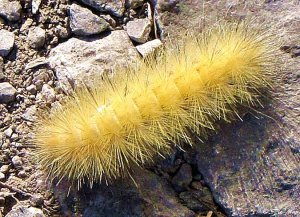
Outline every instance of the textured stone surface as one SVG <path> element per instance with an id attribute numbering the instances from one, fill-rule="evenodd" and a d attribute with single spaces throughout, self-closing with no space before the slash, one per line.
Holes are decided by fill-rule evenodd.
<path id="1" fill-rule="evenodd" d="M 136 46 L 136 48 L 140 54 L 144 57 L 149 56 L 147 55 L 151 54 L 157 49 L 162 46 L 162 44 L 161 40 L 157 39 L 150 41 L 145 43 L 141 45 Z"/>
<path id="2" fill-rule="evenodd" d="M 1 0 L 0 3 L 0 16 L 2 16 L 8 20 L 11 21 L 16 21 L 20 19 L 20 15 L 22 7 L 21 6 L 19 2 L 20 1 L 13 1 L 5 0 Z"/>
<path id="3" fill-rule="evenodd" d="M 177 0 L 157 0 L 157 4 L 159 12 L 160 11 L 170 11 L 181 1 Z"/>
<path id="4" fill-rule="evenodd" d="M 58 78 L 63 87 L 67 89 L 70 85 L 76 85 L 82 80 L 90 78 L 94 75 L 100 75 L 105 72 L 106 73 L 112 72 L 113 68 L 118 65 L 127 66 L 128 62 L 137 60 L 138 54 L 125 31 L 119 30 L 121 31 L 114 31 L 107 35 L 103 36 L 77 39 L 79 38 L 72 38 L 56 47 L 50 53 L 48 60 L 49 64 L 56 72 Z"/>
<path id="5" fill-rule="evenodd" d="M 19 204 L 21 205 L 15 206 L 14 206 L 12 210 L 8 213 L 7 213 L 6 217 L 45 217 L 45 216 L 42 210 L 34 207 L 29 207 L 25 205 Z"/>
<path id="6" fill-rule="evenodd" d="M 144 0 L 128 0 L 128 6 L 126 7 L 130 8 L 135 9 L 143 5 L 144 4 Z"/>
<path id="7" fill-rule="evenodd" d="M 143 19 L 138 19 L 131 21 L 128 22 L 126 26 L 129 37 L 133 40 L 139 43 L 144 43 L 148 40 L 150 32 L 151 32 L 151 23 L 149 19 L 147 18 Z"/>
<path id="8" fill-rule="evenodd" d="M 12 101 L 14 101 L 16 94 L 16 90 L 11 84 L 7 82 L 2 82 L 4 83 L 0 83 L 0 103 L 8 103 Z"/>
<path id="9" fill-rule="evenodd" d="M 299 127 L 295 121 L 288 124 L 277 124 L 284 121 L 278 118 L 276 122 L 267 117 L 261 116 L 258 119 L 251 115 L 247 115 L 242 123 L 238 123 L 222 128 L 222 131 L 209 142 L 200 145 L 199 149 L 198 166 L 200 171 L 213 192 L 215 199 L 224 209 L 229 216 L 256 216 L 260 215 L 275 216 L 300 216 L 300 206 L 299 202 L 300 192 L 300 156 Z M 268 115 L 271 117 L 277 117 L 270 109 Z"/>
<path id="10" fill-rule="evenodd" d="M 7 56 L 12 49 L 14 45 L 14 43 L 15 37 L 13 33 L 3 29 L 1 30 L 0 31 L 0 56 Z"/>
<path id="11" fill-rule="evenodd" d="M 32 0 L 32 4 L 31 2 L 32 8 L 32 13 L 35 14 L 39 11 L 39 8 L 41 4 L 42 0 Z"/>
<path id="12" fill-rule="evenodd" d="M 194 217 L 195 215 L 193 212 L 181 204 L 179 202 L 174 191 L 167 182 L 167 181 L 146 170 L 141 170 L 137 169 L 134 176 L 137 186 L 129 179 L 121 180 L 110 186 L 102 185 L 104 186 L 95 186 L 92 190 L 87 188 L 81 191 L 77 196 L 77 200 L 81 201 L 81 206 L 80 208 L 84 217 L 112 216 L 117 217 L 122 217 L 127 216 L 133 217 L 150 216 L 173 217 Z M 65 216 L 70 215 L 68 207 L 64 207 L 63 211 Z M 72 196 L 69 196 L 69 203 L 63 203 L 61 204 L 70 205 L 72 204 L 71 200 Z M 66 199 L 66 193 L 68 189 L 66 187 L 64 197 L 59 196 L 62 199 Z M 60 193 L 56 187 L 56 196 Z"/>
<path id="13" fill-rule="evenodd" d="M 38 108 L 34 105 L 26 109 L 24 113 L 20 116 L 25 120 L 28 121 L 32 121 L 32 122 L 36 120 L 36 116 L 35 116 L 37 109 Z"/>
<path id="14" fill-rule="evenodd" d="M 107 12 L 115 16 L 120 17 L 122 16 L 125 10 L 125 0 L 83 0 L 81 1 L 99 11 L 102 12 Z"/>
<path id="15" fill-rule="evenodd" d="M 45 42 L 46 33 L 45 30 L 39 27 L 35 27 L 35 28 L 30 29 L 28 35 L 28 42 L 31 47 L 37 49 L 43 46 Z"/>
<path id="16" fill-rule="evenodd" d="M 69 11 L 70 11 L 70 27 L 73 33 L 77 35 L 81 35 L 83 36 L 97 34 L 102 32 L 106 30 L 109 26 L 109 24 L 102 18 L 92 13 L 89 9 L 85 8 L 82 7 L 76 4 L 72 4 Z"/>
<path id="17" fill-rule="evenodd" d="M 264 104 L 265 108 L 261 110 L 262 114 L 254 112 L 254 116 L 249 114 L 244 117 L 242 122 L 226 126 L 222 126 L 222 130 L 206 144 L 200 146 L 200 151 L 198 163 L 199 168 L 209 186 L 210 186 L 216 200 L 230 216 L 300 216 L 300 130 L 300 101 L 299 86 L 300 82 L 299 71 L 300 58 L 289 54 L 282 53 L 281 57 L 285 65 L 285 70 L 276 75 L 274 82 L 274 92 Z M 278 1 L 277 3 L 271 2 L 265 6 L 268 10 L 264 10 L 263 15 L 268 21 L 272 17 L 282 31 L 290 32 L 284 39 L 286 44 L 292 44 L 299 36 L 299 12 L 300 6 L 289 3 L 285 5 L 286 1 Z"/>
<path id="18" fill-rule="evenodd" d="M 183 164 L 180 168 L 179 170 L 173 178 L 172 181 L 173 184 L 175 189 L 178 191 L 183 191 L 187 189 L 192 180 L 192 169 L 190 165 L 188 164 Z"/>

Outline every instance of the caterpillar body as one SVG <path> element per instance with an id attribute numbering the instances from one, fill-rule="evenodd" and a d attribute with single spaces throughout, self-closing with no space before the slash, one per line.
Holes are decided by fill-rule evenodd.
<path id="1" fill-rule="evenodd" d="M 188 131 L 200 136 L 205 129 L 214 129 L 214 123 L 218 120 L 228 120 L 232 114 L 237 113 L 237 106 L 241 104 L 246 105 L 252 105 L 258 102 L 259 90 L 270 86 L 270 78 L 274 68 L 274 55 L 275 51 L 272 40 L 267 32 L 251 29 L 246 23 L 219 26 L 196 36 L 187 37 L 183 44 L 172 48 L 166 48 L 157 58 L 151 57 L 136 67 L 120 73 L 112 80 L 106 80 L 96 83 L 93 90 L 82 88 L 49 118 L 42 119 L 36 132 L 35 141 L 39 162 L 46 170 L 51 178 L 67 179 L 79 186 L 86 182 L 91 186 L 96 182 L 103 180 L 109 181 L 130 173 L 130 168 L 134 165 L 144 165 L 158 155 L 163 155 L 169 152 L 173 144 L 178 144 L 182 141 L 192 144 Z"/>

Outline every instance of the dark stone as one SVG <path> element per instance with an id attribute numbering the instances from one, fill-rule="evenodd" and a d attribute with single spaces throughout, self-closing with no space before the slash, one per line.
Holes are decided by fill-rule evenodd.
<path id="1" fill-rule="evenodd" d="M 129 178 L 127 179 L 118 180 L 114 183 L 108 186 L 105 184 L 94 186 L 92 190 L 88 187 L 81 190 L 78 194 L 76 190 L 67 197 L 68 185 L 61 187 L 55 185 L 55 194 L 60 200 L 62 207 L 63 216 L 73 216 L 75 212 L 77 214 L 86 217 L 111 216 L 116 217 L 133 217 L 150 216 L 173 217 L 194 217 L 194 212 L 190 210 L 179 202 L 176 194 L 168 182 L 164 179 L 146 170 L 136 168 L 133 175 L 136 185 Z M 74 210 L 73 206 L 79 206 L 79 212 Z"/>
<path id="2" fill-rule="evenodd" d="M 197 199 L 191 192 L 187 191 L 183 192 L 182 191 L 179 195 L 179 197 L 183 202 L 183 204 L 187 206 L 187 207 L 195 212 L 206 212 L 210 210 L 205 204 L 201 203 L 201 200 Z"/>
<path id="3" fill-rule="evenodd" d="M 299 164 L 300 154 L 292 151 L 292 149 L 300 150 L 300 141 L 294 139 L 298 137 L 289 138 L 282 128 L 278 126 L 276 122 L 269 118 L 263 117 L 256 118 L 252 116 L 248 116 L 243 122 L 239 122 L 226 127 L 222 127 L 221 131 L 209 141 L 203 144 L 199 144 L 199 150 L 198 168 L 212 191 L 215 199 L 229 216 L 300 216 L 300 169 Z"/>
<path id="4" fill-rule="evenodd" d="M 183 164 L 180 168 L 179 170 L 173 178 L 172 181 L 172 183 L 176 191 L 180 192 L 181 191 L 187 190 L 190 183 L 191 183 L 192 179 L 192 169 L 190 165 L 188 164 Z"/>

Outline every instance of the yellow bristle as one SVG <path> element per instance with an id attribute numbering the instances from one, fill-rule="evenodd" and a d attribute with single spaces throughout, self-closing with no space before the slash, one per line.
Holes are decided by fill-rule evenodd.
<path id="1" fill-rule="evenodd" d="M 250 105 L 256 103 L 259 89 L 269 87 L 270 74 L 275 66 L 273 55 L 275 51 L 272 40 L 267 33 L 250 28 L 246 23 L 226 25 L 205 32 L 197 36 L 188 36 L 179 48 L 168 48 L 155 58 L 151 57 L 137 67 L 129 70 L 125 73 L 121 73 L 113 80 L 98 81 L 93 91 L 83 88 L 77 91 L 73 98 L 69 98 L 63 107 L 54 112 L 51 118 L 44 118 L 37 129 L 35 143 L 38 149 L 37 154 L 40 163 L 49 174 L 51 178 L 65 178 L 76 184 L 88 183 L 92 186 L 94 182 L 99 182 L 103 179 L 109 181 L 128 174 L 132 165 L 142 165 L 152 160 L 155 156 L 166 154 L 170 151 L 172 144 L 181 141 L 192 143 L 188 133 L 188 129 L 200 135 L 207 129 L 214 129 L 214 122 L 218 120 L 229 120 L 229 113 L 236 113 L 237 106 L 241 104 Z"/>

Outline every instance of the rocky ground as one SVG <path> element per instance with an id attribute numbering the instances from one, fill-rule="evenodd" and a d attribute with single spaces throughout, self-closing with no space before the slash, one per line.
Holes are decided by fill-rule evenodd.
<path id="1" fill-rule="evenodd" d="M 0 216 L 163 216 L 299 216 L 300 178 L 300 104 L 299 92 L 300 20 L 300 8 L 299 1 L 238 1 L 234 0 L 220 1 L 208 1 L 194 0 L 190 1 L 160 0 L 156 1 L 130 0 L 115 1 L 107 0 L 83 0 L 79 1 L 57 0 L 0 0 L 0 177 Z M 206 26 L 213 25 L 219 20 L 237 20 L 251 18 L 258 23 L 265 21 L 272 24 L 272 29 L 276 29 L 283 42 L 278 46 L 286 63 L 285 70 L 277 77 L 279 89 L 274 89 L 273 100 L 258 112 L 246 112 L 242 122 L 234 124 L 220 124 L 220 132 L 192 149 L 187 147 L 186 153 L 177 149 L 168 159 L 158 160 L 157 164 L 144 169 L 136 169 L 136 186 L 131 181 L 121 180 L 111 186 L 100 185 L 92 189 L 83 189 L 79 192 L 67 188 L 63 183 L 58 186 L 51 186 L 37 163 L 32 161 L 34 148 L 29 142 L 33 135 L 32 128 L 35 123 L 37 111 L 53 107 L 81 82 L 90 82 L 102 73 L 115 73 L 113 69 L 117 64 L 125 65 L 141 57 L 145 57 L 163 43 L 171 43 L 179 38 L 183 31 L 188 30 L 199 31 Z"/>

